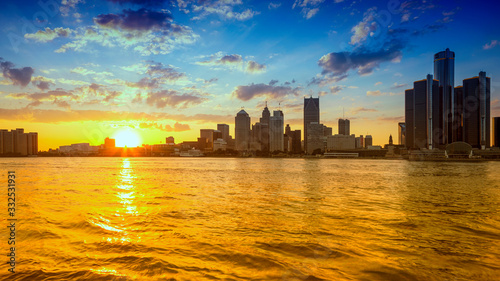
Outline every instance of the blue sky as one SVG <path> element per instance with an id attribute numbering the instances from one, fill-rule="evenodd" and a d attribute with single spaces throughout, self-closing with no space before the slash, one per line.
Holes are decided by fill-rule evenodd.
<path id="1" fill-rule="evenodd" d="M 201 128 L 215 128 L 217 123 L 228 123 L 234 131 L 234 116 L 243 106 L 256 123 L 266 100 L 271 110 L 281 108 L 292 129 L 302 129 L 303 96 L 320 96 L 321 121 L 337 132 L 337 119 L 343 115 L 351 120 L 351 132 L 357 134 L 372 134 L 375 144 L 385 144 L 390 134 L 397 136 L 397 121 L 404 121 L 404 90 L 412 87 L 413 82 L 433 73 L 433 54 L 448 48 L 455 52 L 455 85 L 483 70 L 492 78 L 492 116 L 500 116 L 497 76 L 500 70 L 500 36 L 497 12 L 500 5 L 493 1 L 391 1 L 246 1 L 242 0 L 202 1 L 181 0 L 161 1 L 112 0 L 108 1 L 43 0 L 18 2 L 1 2 L 0 7 L 0 64 L 0 127 L 10 129 L 23 126 L 27 131 L 38 131 L 41 149 L 79 142 L 102 143 L 102 139 L 124 129 L 131 130 L 140 135 L 144 143 L 161 143 L 166 136 L 174 136 L 177 141 L 196 139 Z"/>

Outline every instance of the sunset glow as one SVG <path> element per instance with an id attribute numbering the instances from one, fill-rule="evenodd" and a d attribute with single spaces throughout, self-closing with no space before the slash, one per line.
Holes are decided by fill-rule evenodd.
<path id="1" fill-rule="evenodd" d="M 141 145 L 141 139 L 138 134 L 134 131 L 126 129 L 124 129 L 119 131 L 115 134 L 113 138 L 116 140 L 116 146 L 119 147 L 136 147 Z"/>

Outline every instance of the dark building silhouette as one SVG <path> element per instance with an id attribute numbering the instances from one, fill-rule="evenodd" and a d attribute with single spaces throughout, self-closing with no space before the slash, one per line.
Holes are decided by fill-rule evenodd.
<path id="1" fill-rule="evenodd" d="M 267 102 L 266 101 L 266 105 L 262 113 L 262 117 L 260 119 L 261 126 L 260 131 L 259 141 L 261 148 L 261 150 L 265 152 L 269 152 L 270 144 L 270 117 L 271 115 L 269 110 L 267 106 Z"/>
<path id="2" fill-rule="evenodd" d="M 442 106 L 440 107 L 442 119 L 438 127 L 443 130 L 442 139 L 440 142 L 445 145 L 453 142 L 453 122 L 454 104 L 453 100 L 454 96 L 454 67 L 455 53 L 451 51 L 447 48 L 445 51 L 439 52 L 434 55 L 434 78 L 439 81 L 439 85 L 441 92 L 441 98 Z"/>
<path id="3" fill-rule="evenodd" d="M 250 141 L 250 127 L 251 121 L 249 116 L 243 108 L 240 112 L 238 112 L 235 118 L 235 134 L 236 150 L 243 151 L 247 150 L 249 149 Z"/>
<path id="4" fill-rule="evenodd" d="M 350 120 L 346 119 L 339 119 L 338 122 L 338 134 L 341 135 L 350 135 Z"/>
<path id="5" fill-rule="evenodd" d="M 308 125 L 312 123 L 315 123 L 319 124 L 320 120 L 319 98 L 315 98 L 309 97 L 311 98 L 304 98 L 304 150 L 309 153 L 310 149 L 308 147 L 308 140 L 309 136 L 308 131 Z"/>
<path id="6" fill-rule="evenodd" d="M 413 89 L 408 89 L 406 90 L 405 91 L 405 117 L 406 131 L 406 135 L 405 144 L 408 149 L 414 148 L 414 127 L 415 129 L 414 120 L 414 93 Z"/>
<path id="7" fill-rule="evenodd" d="M 217 130 L 221 132 L 222 134 L 222 139 L 227 142 L 228 140 L 229 142 L 229 135 L 230 137 L 229 130 L 229 125 L 225 124 L 217 124 Z"/>
<path id="8" fill-rule="evenodd" d="M 473 147 L 482 149 L 490 147 L 490 78 L 486 76 L 485 72 L 481 71 L 478 76 L 463 80 L 464 111 L 463 109 L 464 123 L 463 129 L 464 133 L 464 141 Z"/>
<path id="9" fill-rule="evenodd" d="M 492 130 L 493 136 L 493 140 L 492 147 L 500 147 L 500 117 L 494 117 L 493 120 Z"/>
<path id="10" fill-rule="evenodd" d="M 463 141 L 464 139 L 464 133 L 463 129 L 464 123 L 464 114 L 463 116 L 464 108 L 464 97 L 463 86 L 457 86 L 454 90 L 454 106 L 455 114 L 454 112 L 453 126 L 454 136 L 453 141 Z"/>
<path id="11" fill-rule="evenodd" d="M 420 80 L 414 82 L 414 88 L 405 91 L 405 112 L 406 134 L 406 144 L 407 148 L 416 148 L 414 149 L 429 148 L 444 147 L 443 130 L 441 126 L 442 122 L 440 88 L 437 80 L 433 79 L 433 76 L 429 74 L 426 79 Z"/>
<path id="12" fill-rule="evenodd" d="M 398 131 L 399 145 L 406 145 L 405 138 L 406 140 L 406 126 L 405 122 L 399 122 L 398 125 Z"/>

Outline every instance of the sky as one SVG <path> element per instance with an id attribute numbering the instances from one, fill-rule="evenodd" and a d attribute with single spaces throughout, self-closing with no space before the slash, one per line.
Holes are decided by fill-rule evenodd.
<path id="1" fill-rule="evenodd" d="M 357 135 L 372 135 L 374 144 L 387 144 L 390 133 L 397 144 L 398 122 L 404 122 L 404 90 L 433 72 L 433 55 L 448 48 L 455 53 L 455 86 L 484 70 L 491 79 L 491 116 L 500 116 L 499 90 L 500 84 L 496 78 L 500 75 L 500 37 L 497 1 L 408 1 L 388 0 L 380 1 L 314 0 L 278 1 L 222 0 L 113 0 L 101 1 L 79 0 L 39 0 L 33 1 L 0 1 L 0 129 L 24 128 L 26 132 L 39 132 L 39 149 L 44 150 L 74 143 L 102 144 L 107 137 L 136 135 L 143 144 L 165 143 L 165 137 L 174 136 L 176 143 L 197 139 L 201 128 L 215 129 L 218 123 L 227 123 L 234 138 L 234 117 L 242 108 L 250 114 L 252 124 L 258 121 L 266 101 L 271 111 L 281 109 L 292 130 L 303 130 L 303 98 L 312 96 L 320 98 L 320 122 L 338 131 L 338 118 L 350 118 L 351 132 Z"/>

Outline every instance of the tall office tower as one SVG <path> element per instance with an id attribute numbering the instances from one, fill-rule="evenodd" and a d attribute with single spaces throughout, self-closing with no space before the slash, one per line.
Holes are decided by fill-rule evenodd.
<path id="1" fill-rule="evenodd" d="M 269 137 L 270 143 L 269 141 L 269 152 L 278 151 L 284 151 L 284 116 L 282 110 L 275 110 L 270 118 L 269 129 Z"/>
<path id="2" fill-rule="evenodd" d="M 399 145 L 406 145 L 405 139 L 406 137 L 406 126 L 405 122 L 399 122 L 398 125 L 398 139 Z"/>
<path id="3" fill-rule="evenodd" d="M 262 128 L 260 138 L 261 150 L 265 152 L 269 152 L 269 137 L 270 131 L 269 133 L 270 123 L 270 112 L 267 106 L 267 102 L 266 100 L 266 105 L 262 113 L 262 117 L 260 119 L 260 123 L 262 124 Z"/>
<path id="4" fill-rule="evenodd" d="M 292 142 L 292 153 L 297 154 L 301 153 L 302 150 L 301 145 L 301 130 L 295 130 L 291 132 Z"/>
<path id="5" fill-rule="evenodd" d="M 306 152 L 308 154 L 312 154 L 315 150 L 320 149 L 323 153 L 325 150 L 326 142 L 326 138 L 328 138 L 324 136 L 324 130 L 325 126 L 322 124 L 316 122 L 312 122 L 307 125 L 308 134 L 307 135 L 307 144 L 308 144 Z"/>
<path id="6" fill-rule="evenodd" d="M 365 147 L 368 148 L 368 147 L 373 145 L 373 140 L 371 135 L 366 135 L 364 142 L 365 143 Z"/>
<path id="7" fill-rule="evenodd" d="M 212 129 L 200 129 L 200 138 L 204 138 L 207 140 L 208 144 L 207 143 L 207 148 L 212 148 L 213 146 L 214 134 L 214 130 Z"/>
<path id="8" fill-rule="evenodd" d="M 454 88 L 454 109 L 453 130 L 454 134 L 453 137 L 453 141 L 463 141 L 464 137 L 463 127 L 464 123 L 464 118 L 463 114 L 464 108 L 464 97 L 463 86 L 458 86 Z"/>
<path id="9" fill-rule="evenodd" d="M 414 138 L 414 90 L 412 89 L 408 89 L 406 90 L 405 91 L 405 115 L 406 135 L 405 144 L 406 148 L 410 149 L 414 148 L 414 143 L 415 145 Z"/>
<path id="10" fill-rule="evenodd" d="M 332 127 L 330 127 L 324 126 L 323 133 L 324 131 L 324 136 L 331 136 L 333 134 L 333 130 Z"/>
<path id="11" fill-rule="evenodd" d="M 291 128 L 289 124 L 286 124 L 285 130 L 285 134 L 288 135 L 292 134 L 291 133 Z"/>
<path id="12" fill-rule="evenodd" d="M 252 127 L 251 132 L 251 140 L 250 149 L 255 151 L 262 150 L 262 142 L 261 144 L 262 138 L 262 123 L 258 122 L 250 126 Z"/>
<path id="13" fill-rule="evenodd" d="M 490 146 L 490 78 L 486 76 L 485 72 L 481 71 L 478 76 L 463 80 L 464 102 L 464 129 L 464 141 L 468 143 L 473 147 L 483 149 Z"/>
<path id="14" fill-rule="evenodd" d="M 350 120 L 346 119 L 339 119 L 338 122 L 338 134 L 343 135 L 350 135 Z"/>
<path id="15" fill-rule="evenodd" d="M 440 123 L 439 128 L 443 130 L 443 144 L 445 145 L 453 142 L 453 122 L 454 104 L 453 100 L 454 96 L 454 65 L 455 53 L 451 51 L 447 48 L 446 50 L 435 54 L 434 57 L 434 76 L 439 82 L 439 86 L 442 92 L 442 103 L 440 115 L 441 115 L 443 120 Z"/>
<path id="16" fill-rule="evenodd" d="M 217 124 L 217 130 L 221 132 L 222 134 L 222 139 L 226 141 L 226 143 L 229 139 L 229 125 L 225 124 Z"/>
<path id="17" fill-rule="evenodd" d="M 437 80 L 432 79 L 432 75 L 427 75 L 426 79 L 420 80 L 414 82 L 414 88 L 405 91 L 405 112 L 406 134 L 406 146 L 409 148 L 418 148 L 416 149 L 427 148 L 431 149 L 444 146 L 443 134 L 444 135 L 442 128 L 439 127 L 442 120 L 439 108 L 441 104 L 440 99 L 440 88 Z"/>
<path id="18" fill-rule="evenodd" d="M 493 140 L 492 147 L 500 147 L 500 117 L 493 117 L 493 123 L 492 127 L 493 135 Z"/>
<path id="19" fill-rule="evenodd" d="M 313 150 L 308 148 L 308 125 L 313 122 L 319 124 L 320 120 L 320 118 L 319 97 L 317 98 L 305 98 L 304 96 L 304 150 L 308 153 Z"/>
<path id="20" fill-rule="evenodd" d="M 247 150 L 249 149 L 250 139 L 250 124 L 251 124 L 249 115 L 242 109 L 240 112 L 238 112 L 235 118 L 235 134 L 236 150 L 243 151 Z"/>
<path id="21" fill-rule="evenodd" d="M 34 132 L 31 132 L 27 134 L 27 155 L 37 155 L 38 153 L 38 133 Z"/>

